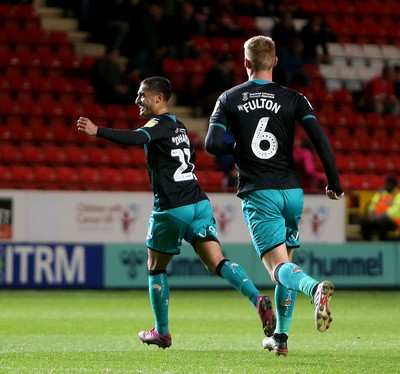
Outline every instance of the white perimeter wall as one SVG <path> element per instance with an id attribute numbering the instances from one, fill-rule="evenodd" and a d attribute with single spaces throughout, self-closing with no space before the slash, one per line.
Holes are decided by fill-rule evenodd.
<path id="1" fill-rule="evenodd" d="M 148 219 L 152 208 L 153 197 L 151 193 L 111 192 L 75 192 L 12 190 L 0 190 L 0 241 L 31 242 L 107 243 L 144 243 L 146 236 Z M 306 195 L 303 215 L 300 226 L 302 243 L 345 243 L 345 199 L 333 202 L 323 195 Z M 222 243 L 247 243 L 251 242 L 241 211 L 240 199 L 234 194 L 210 193 L 209 197 L 214 207 L 214 213 L 219 229 L 219 236 Z"/>

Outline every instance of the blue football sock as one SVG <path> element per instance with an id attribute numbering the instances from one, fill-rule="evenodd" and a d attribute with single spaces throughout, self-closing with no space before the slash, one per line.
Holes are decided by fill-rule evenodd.
<path id="1" fill-rule="evenodd" d="M 220 276 L 225 279 L 237 290 L 247 297 L 255 307 L 257 302 L 257 297 L 260 293 L 253 283 L 244 270 L 241 266 L 234 262 L 228 261 L 224 261 L 220 270 Z"/>
<path id="2" fill-rule="evenodd" d="M 277 333 L 284 333 L 288 335 L 292 320 L 295 302 L 297 297 L 297 291 L 287 288 L 281 285 L 275 285 L 275 293 L 276 313 L 277 323 L 275 331 Z"/>
<path id="3" fill-rule="evenodd" d="M 168 319 L 169 293 L 169 288 L 167 275 L 166 272 L 154 275 L 148 275 L 149 289 L 149 294 L 152 308 L 155 318 L 155 328 L 158 333 L 162 335 L 169 333 Z"/>
<path id="4" fill-rule="evenodd" d="M 313 289 L 319 282 L 305 273 L 301 267 L 293 263 L 287 262 L 289 263 L 284 263 L 276 270 L 278 270 L 274 277 L 279 281 L 279 283 L 288 288 L 298 291 L 302 292 L 312 298 L 312 293 Z"/>

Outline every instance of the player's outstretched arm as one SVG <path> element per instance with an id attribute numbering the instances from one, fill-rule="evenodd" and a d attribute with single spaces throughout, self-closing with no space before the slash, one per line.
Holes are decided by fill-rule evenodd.
<path id="1" fill-rule="evenodd" d="M 85 133 L 88 135 L 92 136 L 96 136 L 97 135 L 98 127 L 89 119 L 85 117 L 79 117 L 77 124 L 78 131 L 80 131 Z"/>

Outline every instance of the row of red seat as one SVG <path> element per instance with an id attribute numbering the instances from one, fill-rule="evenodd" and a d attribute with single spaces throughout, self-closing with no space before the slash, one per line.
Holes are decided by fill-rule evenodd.
<path id="1" fill-rule="evenodd" d="M 400 16 L 400 3 L 395 0 L 379 1 L 381 0 L 354 1 L 336 0 L 338 1 L 310 0 L 301 0 L 300 5 L 307 13 L 318 13 L 323 15 L 340 43 L 376 44 L 387 44 L 400 45 L 400 33 L 398 25 L 398 20 Z"/>
<path id="2" fill-rule="evenodd" d="M 106 105 L 102 105 L 91 102 L 82 103 L 74 102 L 66 102 L 48 101 L 43 103 L 36 101 L 32 101 L 20 102 L 16 100 L 4 100 L 0 102 L 0 121 L 6 123 L 9 116 L 20 116 L 28 119 L 31 117 L 42 117 L 48 119 L 54 117 L 62 117 L 75 120 L 80 116 L 92 117 L 108 119 L 121 119 L 138 120 L 140 119 L 138 107 L 133 105 L 132 106 Z"/>
<path id="3" fill-rule="evenodd" d="M 74 49 L 72 41 L 70 40 L 66 31 L 56 30 L 47 31 L 40 28 L 32 29 L 34 30 L 8 28 L 0 27 L 0 51 L 4 52 L 9 51 L 13 51 L 19 53 L 31 52 L 44 53 L 51 53 L 51 52 L 59 54 L 73 53 Z"/>
<path id="4" fill-rule="evenodd" d="M 379 153 L 362 154 L 354 152 L 350 154 L 345 154 L 337 152 L 336 155 L 336 160 L 338 169 L 341 174 L 354 173 L 366 173 L 370 172 L 377 173 L 395 173 L 400 175 L 400 158 L 393 155 L 394 154 L 386 155 Z"/>
<path id="5" fill-rule="evenodd" d="M 146 169 L 134 169 L 131 167 L 114 168 L 108 167 L 95 167 L 82 166 L 77 167 L 65 166 L 55 166 L 37 165 L 32 167 L 24 165 L 0 165 L 0 174 L 2 177 L 0 184 L 1 189 L 35 189 L 58 190 L 121 190 L 146 191 L 150 190 L 150 185 L 148 175 Z M 386 177 L 386 173 L 379 173 L 371 172 L 363 173 L 358 171 L 340 174 L 343 188 L 347 191 L 356 190 L 375 190 L 381 188 L 384 184 Z M 195 172 L 201 186 L 207 192 L 214 191 L 216 192 L 225 190 L 223 186 L 224 172 L 210 170 L 206 171 L 199 170 Z"/>
<path id="6" fill-rule="evenodd" d="M 150 190 L 149 178 L 146 169 L 121 168 L 99 167 L 77 166 L 73 167 L 69 166 L 50 166 L 42 165 L 30 166 L 17 164 L 15 165 L 0 165 L 0 174 L 2 175 L 1 188 L 10 189 L 35 189 L 58 190 L 136 190 L 141 191 L 146 190 Z"/>
<path id="7" fill-rule="evenodd" d="M 62 102 L 70 102 L 72 101 L 82 103 L 91 102 L 95 102 L 95 91 L 89 78 L 73 78 L 69 79 L 63 76 L 47 77 L 40 76 L 32 77 L 28 77 L 21 75 L 13 75 L 11 76 L 0 76 L 0 96 L 2 101 L 11 100 L 15 100 L 19 102 L 24 102 L 28 100 L 47 101 L 51 100 Z"/>
<path id="8" fill-rule="evenodd" d="M 88 77 L 95 62 L 96 56 L 77 56 L 74 52 L 62 53 L 44 50 L 44 51 L 33 52 L 29 51 L 17 52 L 9 49 L 1 50 L 0 57 L 0 73 L 6 76 L 17 75 L 24 75 L 30 77 L 35 77 L 39 76 L 46 77 L 62 76 L 77 77 Z"/>
<path id="9" fill-rule="evenodd" d="M 376 190 L 381 189 L 385 185 L 385 181 L 388 174 L 367 173 L 353 172 L 347 173 L 341 173 L 341 183 L 342 187 L 345 191 L 360 190 Z"/>
<path id="10" fill-rule="evenodd" d="M 340 136 L 330 137 L 330 141 L 333 147 L 336 152 L 344 152 L 351 153 L 355 155 L 359 153 L 373 153 L 377 155 L 379 154 L 393 158 L 395 156 L 391 155 L 400 152 L 400 145 L 398 141 L 394 138 L 390 137 L 382 138 L 372 137 L 358 138 L 350 135 L 348 136 Z"/>
<path id="11" fill-rule="evenodd" d="M 321 13 L 325 15 L 336 15 L 339 17 L 344 18 L 355 15 L 362 19 L 367 16 L 374 16 L 381 20 L 387 19 L 390 22 L 398 22 L 396 17 L 400 16 L 400 3 L 395 0 L 358 0 L 354 1 L 344 0 L 333 0 L 329 1 L 321 0 L 300 0 L 301 7 L 308 13 Z"/>
<path id="12" fill-rule="evenodd" d="M 0 26 L 8 28 L 19 29 L 27 29 L 31 30 L 36 29 L 41 27 L 39 16 L 35 8 L 30 4 L 22 4 L 2 3 L 0 6 Z"/>
<path id="13" fill-rule="evenodd" d="M 44 143 L 37 145 L 27 142 L 16 145 L 5 143 L 0 143 L 1 150 L 0 157 L 0 163 L 5 165 L 18 164 L 23 164 L 32 166 L 41 164 L 46 165 L 95 166 L 125 167 L 142 168 L 146 169 L 146 158 L 143 149 L 136 147 L 130 147 L 124 148 L 118 145 L 111 145 L 114 143 L 107 143 L 103 144 L 100 140 L 94 143 L 90 143 L 81 146 L 72 144 L 63 146 L 52 143 Z M 198 169 L 211 170 L 216 170 L 215 158 L 204 151 L 198 150 L 196 156 L 196 166 Z M 92 138 L 84 136 L 86 140 Z"/>
<path id="14" fill-rule="evenodd" d="M 317 117 L 321 125 L 327 127 L 349 127 L 354 129 L 357 128 L 377 128 L 375 127 L 390 129 L 394 130 L 400 128 L 400 115 L 388 114 L 383 115 L 376 113 L 363 113 L 353 110 L 345 113 L 334 110 L 329 111 L 317 111 Z"/>
<path id="15" fill-rule="evenodd" d="M 55 166 L 37 165 L 32 167 L 25 165 L 0 165 L 0 175 L 2 176 L 0 186 L 3 189 L 34 189 L 57 190 L 95 190 L 146 191 L 150 191 L 150 184 L 148 174 L 146 169 L 134 169 L 131 167 L 123 168 L 99 167 L 77 166 L 73 167 L 69 166 Z M 217 171 L 196 171 L 195 174 L 199 179 L 199 183 L 205 191 L 222 191 L 224 173 Z"/>

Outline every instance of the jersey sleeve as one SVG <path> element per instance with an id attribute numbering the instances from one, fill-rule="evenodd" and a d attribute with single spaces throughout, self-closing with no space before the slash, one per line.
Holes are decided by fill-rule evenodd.
<path id="1" fill-rule="evenodd" d="M 146 144 L 149 140 L 148 135 L 140 129 L 136 130 L 120 129 L 115 129 L 99 127 L 97 133 L 97 137 L 112 141 L 119 144 L 128 145 L 141 145 Z"/>
<path id="2" fill-rule="evenodd" d="M 209 121 L 210 125 L 218 125 L 225 129 L 225 132 L 227 129 L 227 118 L 226 103 L 227 97 L 226 93 L 223 93 L 217 100 Z"/>
<path id="3" fill-rule="evenodd" d="M 340 180 L 336 165 L 334 153 L 328 138 L 319 124 L 311 105 L 305 96 L 300 95 L 296 114 L 297 120 L 304 129 L 312 142 L 323 165 L 328 181 L 328 187 L 338 194 L 343 192 L 340 182 Z"/>
<path id="4" fill-rule="evenodd" d="M 209 128 L 206 136 L 205 143 L 205 147 L 208 153 L 216 155 L 229 154 L 233 153 L 234 142 L 227 142 L 226 138 L 227 126 L 227 120 L 225 107 L 226 105 L 226 95 L 222 94 L 218 99 L 215 106 L 214 110 L 210 118 Z"/>

